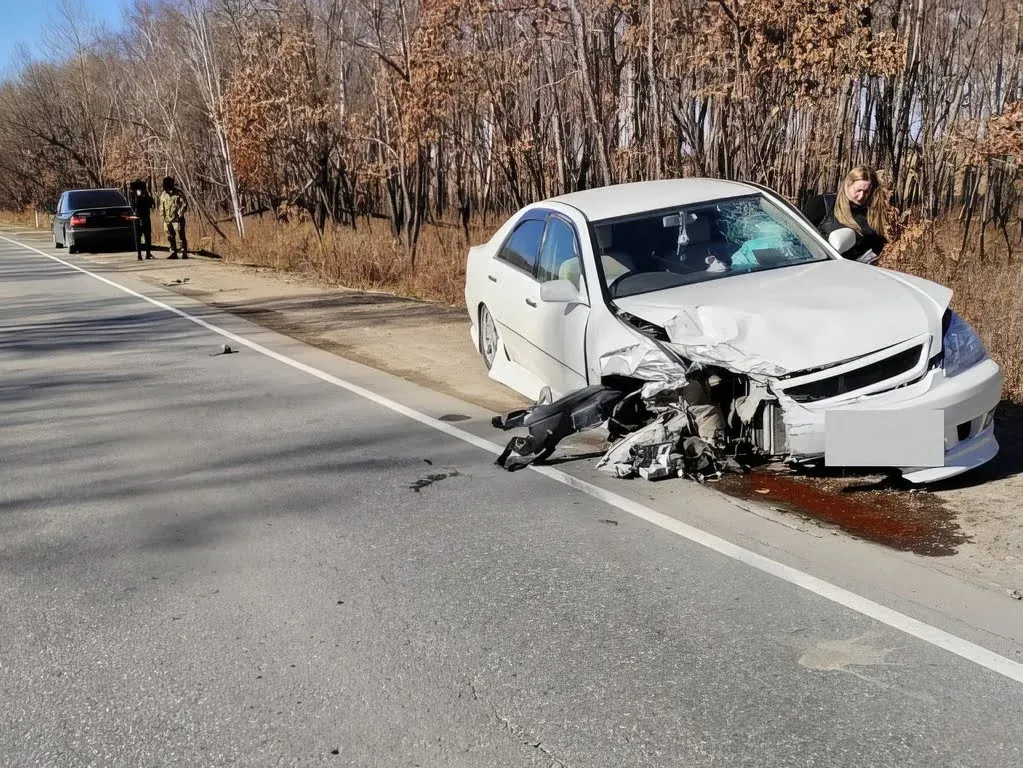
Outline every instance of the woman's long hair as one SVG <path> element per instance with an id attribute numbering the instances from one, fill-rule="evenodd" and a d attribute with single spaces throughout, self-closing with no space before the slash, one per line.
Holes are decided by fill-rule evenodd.
<path id="1" fill-rule="evenodd" d="M 870 167 L 861 165 L 855 167 L 848 173 L 836 195 L 834 210 L 835 219 L 841 224 L 863 234 L 852 213 L 850 201 L 845 191 L 848 186 L 859 181 L 869 181 L 871 185 L 865 204 L 867 208 L 867 219 L 870 226 L 873 230 L 883 237 L 887 237 L 883 196 L 879 191 L 879 182 L 876 172 Z"/>

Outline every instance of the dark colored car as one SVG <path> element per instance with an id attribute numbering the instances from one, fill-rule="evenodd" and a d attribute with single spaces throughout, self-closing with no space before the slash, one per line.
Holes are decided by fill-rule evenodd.
<path id="1" fill-rule="evenodd" d="M 111 189 L 82 189 L 65 191 L 59 199 L 52 226 L 54 244 L 56 248 L 67 247 L 71 254 L 84 249 L 115 248 L 121 250 L 134 250 L 135 242 L 134 226 L 135 216 L 131 207 L 120 190 Z"/>

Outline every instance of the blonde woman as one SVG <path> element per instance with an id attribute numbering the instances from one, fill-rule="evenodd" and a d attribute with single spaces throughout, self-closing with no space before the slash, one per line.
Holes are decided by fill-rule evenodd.
<path id="1" fill-rule="evenodd" d="M 884 201 L 878 191 L 879 186 L 876 172 L 868 166 L 857 166 L 847 174 L 838 193 L 812 197 L 802 211 L 826 238 L 835 229 L 850 228 L 856 235 L 856 244 L 843 254 L 844 258 L 873 262 L 879 257 L 883 248 L 887 243 L 887 231 L 884 219 Z"/>

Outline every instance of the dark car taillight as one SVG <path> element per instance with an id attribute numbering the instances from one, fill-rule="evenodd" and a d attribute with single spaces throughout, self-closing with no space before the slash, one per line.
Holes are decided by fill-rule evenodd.
<path id="1" fill-rule="evenodd" d="M 121 219 L 127 221 L 134 221 L 138 220 L 138 216 L 131 213 L 125 212 L 120 214 Z"/>
<path id="2" fill-rule="evenodd" d="M 87 220 L 86 217 L 79 215 L 73 215 L 70 219 L 70 226 L 74 227 L 77 226 L 84 226 Z"/>

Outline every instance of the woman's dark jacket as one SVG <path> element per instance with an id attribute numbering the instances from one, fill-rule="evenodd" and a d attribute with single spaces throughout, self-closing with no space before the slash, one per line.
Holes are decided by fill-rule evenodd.
<path id="1" fill-rule="evenodd" d="M 851 212 L 861 231 L 852 230 L 856 235 L 856 244 L 842 256 L 848 259 L 857 260 L 870 249 L 879 256 L 887 242 L 886 238 L 872 228 L 868 222 L 868 207 L 850 203 Z M 814 196 L 803 207 L 803 213 L 826 238 L 833 231 L 847 226 L 835 219 L 834 210 L 836 194 Z"/>

